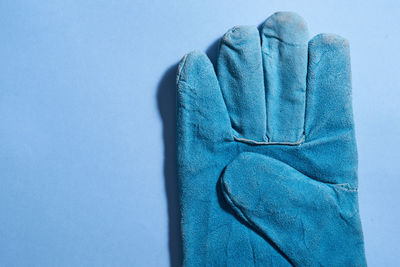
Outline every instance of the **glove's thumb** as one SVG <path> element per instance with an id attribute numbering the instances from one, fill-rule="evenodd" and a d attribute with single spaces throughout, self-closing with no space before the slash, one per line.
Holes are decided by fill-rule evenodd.
<path id="1" fill-rule="evenodd" d="M 301 266 L 312 266 L 320 264 L 324 266 L 366 266 L 360 220 L 358 215 L 357 192 L 346 184 L 337 185 L 327 184 L 311 179 L 285 163 L 266 156 L 254 153 L 247 152 L 241 154 L 227 166 L 221 180 L 221 186 L 224 197 L 235 212 L 239 216 L 276 248 L 292 265 Z"/>

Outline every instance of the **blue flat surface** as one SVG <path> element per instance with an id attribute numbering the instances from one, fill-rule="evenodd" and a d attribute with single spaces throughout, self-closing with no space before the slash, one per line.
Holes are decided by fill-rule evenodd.
<path id="1" fill-rule="evenodd" d="M 400 266 L 400 238 L 400 163 L 400 52 L 400 1 L 386 1 L 203 1 L 15 1 L 2 0 L 0 4 L 0 266 L 162 266 L 177 265 L 180 261 L 174 149 L 174 80 L 176 63 L 186 52 L 196 49 L 207 51 L 211 57 L 215 56 L 217 40 L 232 26 L 243 24 L 258 25 L 275 11 L 295 11 L 305 18 L 313 35 L 322 32 L 338 33 L 350 40 L 352 60 L 354 107 L 359 154 L 359 189 L 360 207 L 369 266 Z"/>

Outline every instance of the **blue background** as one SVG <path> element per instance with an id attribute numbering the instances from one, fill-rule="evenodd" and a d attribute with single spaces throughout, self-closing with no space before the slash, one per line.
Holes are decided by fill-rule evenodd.
<path id="1" fill-rule="evenodd" d="M 176 64 L 183 54 L 194 49 L 206 51 L 214 59 L 218 40 L 231 26 L 243 24 L 258 25 L 273 12 L 283 10 L 296 11 L 305 18 L 313 35 L 320 32 L 337 33 L 349 39 L 351 46 L 355 118 L 359 150 L 360 206 L 369 266 L 400 266 L 400 240 L 400 155 L 400 54 L 400 1 L 376 1 L 271 1 L 160 1 L 149 0 L 123 1 L 43 1 L 1 0 L 0 5 L 0 266 L 164 266 L 175 265 L 180 261 L 174 153 L 174 80 Z"/>

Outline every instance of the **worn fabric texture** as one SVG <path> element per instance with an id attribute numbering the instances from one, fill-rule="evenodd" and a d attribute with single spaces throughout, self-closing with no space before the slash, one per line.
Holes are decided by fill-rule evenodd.
<path id="1" fill-rule="evenodd" d="M 241 26 L 232 28 L 222 38 L 215 70 L 209 59 L 204 53 L 196 51 L 185 55 L 178 68 L 177 81 L 177 158 L 184 258 L 183 266 L 366 266 L 357 195 L 357 152 L 352 111 L 349 43 L 338 35 L 320 34 L 309 40 L 307 26 L 301 17 L 293 13 L 279 12 L 268 18 L 259 31 L 256 26 Z"/>

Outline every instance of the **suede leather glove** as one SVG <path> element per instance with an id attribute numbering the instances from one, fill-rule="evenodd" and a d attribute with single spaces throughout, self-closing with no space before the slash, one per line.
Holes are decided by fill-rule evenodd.
<path id="1" fill-rule="evenodd" d="M 234 27 L 224 35 L 221 42 L 216 71 L 207 56 L 201 52 L 193 52 L 186 55 L 178 66 L 177 83 L 177 157 L 184 257 L 184 266 L 366 266 L 357 195 L 357 154 L 352 111 L 349 47 L 347 40 L 335 35 L 319 34 L 309 41 L 307 27 L 302 18 L 293 13 L 279 12 L 268 18 L 259 32 L 256 26 Z"/>

